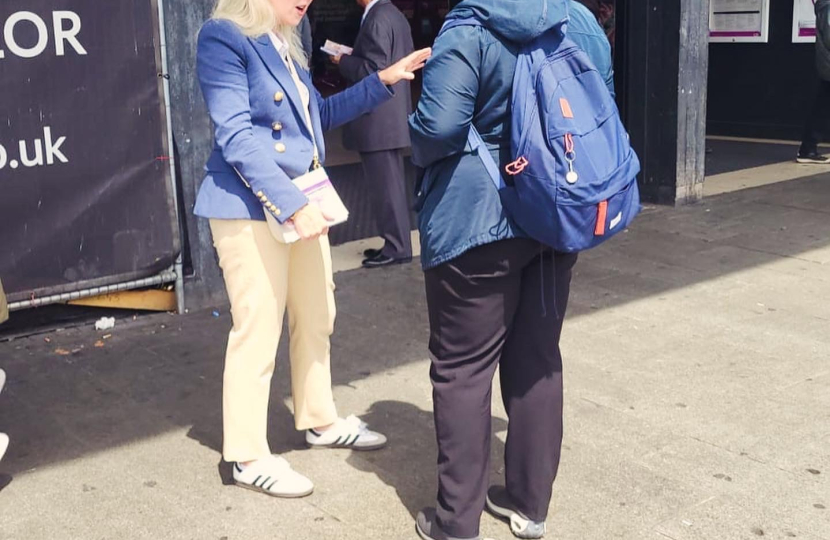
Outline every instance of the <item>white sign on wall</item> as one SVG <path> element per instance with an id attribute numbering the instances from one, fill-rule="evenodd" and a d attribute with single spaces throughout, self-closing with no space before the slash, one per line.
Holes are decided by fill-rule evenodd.
<path id="1" fill-rule="evenodd" d="M 45 18 L 30 11 L 19 11 L 10 15 L 2 25 L 2 38 L 0 38 L 0 59 L 6 59 L 6 48 L 11 55 L 27 59 L 35 58 L 47 52 L 50 42 L 54 43 L 54 51 L 57 56 L 65 56 L 69 48 L 79 55 L 88 55 L 87 51 L 80 42 L 77 37 L 81 30 L 82 23 L 78 14 L 70 11 L 53 11 L 50 18 Z M 18 43 L 16 31 L 18 27 L 28 26 L 36 32 L 37 38 L 35 45 L 25 45 Z"/>
<path id="2" fill-rule="evenodd" d="M 794 0 L 793 30 L 792 43 L 815 43 L 816 39 L 816 25 L 815 0 Z"/>
<path id="3" fill-rule="evenodd" d="M 710 41 L 725 43 L 767 43 L 769 38 L 769 14 L 770 0 L 712 0 L 710 4 Z"/>

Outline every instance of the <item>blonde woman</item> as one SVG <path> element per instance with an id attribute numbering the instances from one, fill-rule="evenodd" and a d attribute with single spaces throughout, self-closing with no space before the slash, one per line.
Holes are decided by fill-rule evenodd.
<path id="1" fill-rule="evenodd" d="M 333 401 L 330 370 L 330 341 L 335 315 L 327 217 L 291 181 L 325 161 L 323 132 L 351 121 L 393 97 L 390 87 L 399 81 L 412 79 L 428 58 L 430 50 L 419 51 L 336 96 L 324 100 L 313 88 L 307 69 L 307 62 L 297 29 L 312 0 L 218 0 L 212 19 L 203 26 L 198 41 L 198 76 L 215 130 L 215 147 L 206 165 L 207 173 L 196 202 L 195 213 L 209 221 L 231 305 L 233 324 L 226 353 L 223 391 L 224 459 L 232 463 L 236 484 L 277 497 L 299 497 L 311 494 L 313 482 L 291 468 L 283 458 L 272 455 L 267 442 L 267 413 L 272 374 L 285 311 L 289 317 L 291 377 L 296 429 L 306 431 L 306 443 L 313 448 L 347 448 L 372 451 L 386 445 L 386 437 L 370 430 L 355 417 L 339 418 Z M 291 245 L 275 241 L 264 218 L 266 211 L 282 224 L 291 220 L 302 240 Z"/>

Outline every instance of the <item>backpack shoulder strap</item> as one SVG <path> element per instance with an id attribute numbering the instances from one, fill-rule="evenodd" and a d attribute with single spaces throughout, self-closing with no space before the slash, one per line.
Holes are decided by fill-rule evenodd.
<path id="1" fill-rule="evenodd" d="M 468 138 L 468 143 L 473 152 L 477 153 L 490 176 L 496 188 L 500 190 L 506 186 L 498 165 L 495 161 L 477 129 L 471 123 Z"/>
<path id="2" fill-rule="evenodd" d="M 468 137 L 468 144 L 473 153 L 477 153 L 490 176 L 497 189 L 505 187 L 504 181 L 499 171 L 499 167 L 491 155 L 475 126 L 471 124 Z M 439 33 L 439 36 L 451 29 L 464 26 L 477 27 L 483 27 L 482 23 L 478 18 L 471 16 L 463 17 L 449 18 L 445 23 Z"/>

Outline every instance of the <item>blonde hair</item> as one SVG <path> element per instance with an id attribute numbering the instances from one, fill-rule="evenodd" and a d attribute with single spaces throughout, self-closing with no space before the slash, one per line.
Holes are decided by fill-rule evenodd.
<path id="1" fill-rule="evenodd" d="M 289 46 L 289 55 L 304 68 L 308 68 L 309 60 L 303 47 L 298 27 L 282 24 L 277 19 L 269 0 L 218 0 L 212 14 L 212 18 L 228 20 L 236 24 L 244 34 L 250 37 L 259 37 L 272 31 L 282 37 Z"/>

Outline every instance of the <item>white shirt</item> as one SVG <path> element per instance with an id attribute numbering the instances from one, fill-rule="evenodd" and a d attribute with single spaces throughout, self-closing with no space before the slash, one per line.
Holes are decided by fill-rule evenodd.
<path id="1" fill-rule="evenodd" d="M 370 11 L 380 0 L 372 0 L 366 7 L 361 21 L 361 25 L 362 25 L 368 15 Z"/>
<path id="2" fill-rule="evenodd" d="M 289 54 L 289 45 L 280 36 L 273 32 L 269 32 L 270 38 L 280 57 L 283 61 L 291 74 L 293 81 L 300 95 L 305 113 L 305 120 L 313 138 L 313 127 L 310 114 L 310 92 L 308 88 L 299 77 L 294 63 Z"/>

